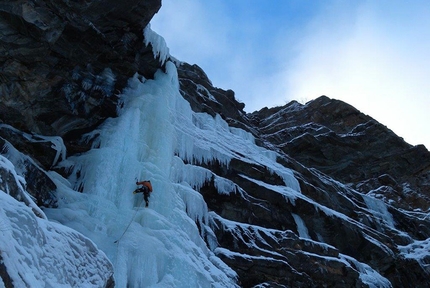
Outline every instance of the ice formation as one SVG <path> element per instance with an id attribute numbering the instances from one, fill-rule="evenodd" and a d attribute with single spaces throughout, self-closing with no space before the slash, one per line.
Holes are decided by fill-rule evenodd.
<path id="1" fill-rule="evenodd" d="M 196 190 L 212 175 L 210 171 L 185 163 L 180 156 L 201 161 L 221 160 L 228 163 L 227 144 L 214 142 L 215 137 L 228 131 L 228 125 L 220 119 L 206 119 L 219 124 L 210 128 L 201 121 L 199 126 L 193 119 L 206 116 L 194 114 L 179 93 L 176 66 L 170 62 L 166 64 L 167 72 L 157 72 L 154 81 L 135 76 L 121 97 L 124 104 L 119 117 L 107 120 L 98 131 L 100 135 L 95 147 L 85 154 L 68 158 L 60 164 L 74 172 L 67 181 L 55 173 L 50 173 L 59 188 L 59 209 L 46 210 L 48 217 L 82 233 L 94 241 L 110 258 L 115 268 L 115 279 L 118 287 L 145 287 L 149 286 L 160 287 L 210 286 L 215 287 L 234 287 L 235 273 L 220 261 L 206 245 L 194 221 L 199 221 L 204 225 L 208 224 L 207 206 L 202 197 Z M 148 208 L 142 207 L 141 194 L 132 195 L 136 180 L 150 179 L 154 188 Z M 181 145 L 181 139 L 187 139 L 187 145 Z M 199 133 L 208 137 L 195 137 Z"/>
<path id="2" fill-rule="evenodd" d="M 71 229 L 48 220 L 40 209 L 29 199 L 23 202 L 32 203 L 27 205 L 10 196 L 9 191 L 13 189 L 0 179 L 0 207 L 0 246 L 2 262 L 7 268 L 8 276 L 12 279 L 14 287 L 102 287 L 112 275 L 111 263 L 107 259 L 104 253 L 97 248 L 95 244 L 81 234 Z M 0 155 L 0 170 L 12 176 L 16 183 L 17 187 L 24 196 L 28 197 L 21 184 L 22 178 L 16 174 L 14 165 L 4 157 Z M 0 287 L 5 287 L 5 283 L 0 279 Z"/>
<path id="3" fill-rule="evenodd" d="M 292 213 L 292 215 L 296 223 L 298 232 L 300 237 L 310 239 L 312 238 L 309 235 L 308 230 L 304 222 L 299 215 Z"/>
<path id="4" fill-rule="evenodd" d="M 188 287 L 231 287 L 235 286 L 235 273 L 216 257 L 203 240 L 194 221 L 199 221 L 205 228 L 209 225 L 207 206 L 197 189 L 213 177 L 219 193 L 227 193 L 236 187 L 229 180 L 216 176 L 211 171 L 191 164 L 216 161 L 226 166 L 233 157 L 238 157 L 236 151 L 246 152 L 243 161 L 262 164 L 279 173 L 289 185 L 288 193 L 299 193 L 298 182 L 290 171 L 276 163 L 276 155 L 256 145 L 251 135 L 236 128 L 230 128 L 222 118 L 192 111 L 188 102 L 180 95 L 176 66 L 171 62 L 166 62 L 166 74 L 158 70 L 153 81 L 136 75 L 120 97 L 124 104 L 117 118 L 107 120 L 96 133 L 100 134 L 92 149 L 83 155 L 69 157 L 60 164 L 73 172 L 67 181 L 54 173 L 50 174 L 59 188 L 59 209 L 46 210 L 48 217 L 82 233 L 94 241 L 110 258 L 115 268 L 115 279 L 119 288 L 129 285 L 136 287 Z M 132 195 L 136 180 L 151 180 L 154 190 L 150 198 L 149 208 L 141 207 L 141 194 Z"/>
<path id="5" fill-rule="evenodd" d="M 146 28 L 145 28 L 143 32 L 145 41 L 145 45 L 147 45 L 151 44 L 154 57 L 155 58 L 159 57 L 161 63 L 164 64 L 169 56 L 169 50 L 165 41 L 163 37 L 152 31 L 150 24 L 148 24 Z"/>
<path id="6" fill-rule="evenodd" d="M 111 260 L 102 267 L 113 265 L 116 287 L 236 287 L 236 273 L 222 262 L 213 252 L 217 249 L 222 254 L 233 253 L 217 247 L 216 239 L 210 227 L 211 220 L 218 217 L 214 212 L 209 212 L 202 196 L 198 191 L 206 181 L 213 180 L 219 194 L 228 194 L 238 189 L 234 183 L 193 164 L 215 162 L 228 166 L 234 156 L 245 162 L 263 166 L 283 179 L 285 186 L 270 185 L 261 181 L 240 175 L 258 185 L 278 192 L 294 205 L 297 198 L 304 199 L 328 215 L 352 221 L 344 215 L 316 203 L 301 194 L 299 184 L 292 171 L 276 162 L 276 153 L 257 146 L 252 135 L 238 128 L 232 128 L 220 117 L 192 111 L 189 104 L 180 94 L 176 66 L 168 60 L 168 50 L 163 39 L 147 27 L 144 32 L 147 44 L 151 43 L 156 57 L 166 64 L 166 72 L 158 71 L 152 80 L 138 75 L 129 80 L 129 85 L 120 96 L 123 104 L 118 117 L 106 120 L 100 128 L 87 135 L 88 139 L 95 139 L 91 150 L 83 154 L 66 158 L 64 145 L 58 138 L 45 138 L 40 141 L 50 141 L 57 152 L 55 163 L 71 172 L 68 180 L 54 172 L 48 174 L 58 187 L 58 209 L 45 209 L 46 218 L 69 227 L 74 230 L 30 215 L 30 210 L 4 193 L 0 193 L 2 203 L 7 203 L 26 217 L 26 221 L 41 228 L 46 237 L 55 237 L 55 233 L 75 233 L 78 241 L 86 241 L 75 230 L 92 240 L 95 244 Z M 132 193 L 136 187 L 135 180 L 151 180 L 154 189 L 148 209 L 142 206 L 142 195 Z M 379 283 L 387 284 L 387 280 L 369 267 L 356 262 L 355 266 L 360 268 L 363 282 L 370 284 Z M 2 241 L 19 241 L 7 227 L 17 224 L 6 219 L 5 213 L 13 213 L 2 206 L 0 228 L 5 231 Z M 381 219 L 390 222 L 390 215 L 380 203 L 366 198 L 366 205 L 377 212 Z M 311 240 L 304 221 L 297 215 L 293 214 L 300 236 Z M 27 284 L 40 269 L 46 269 L 37 265 L 21 280 Z M 99 283 L 107 273 L 94 269 L 90 278 Z M 45 271 L 52 278 L 52 285 L 62 283 L 55 271 Z M 108 88 L 115 80 L 113 74 L 106 70 L 104 75 Z M 15 171 L 15 167 L 3 157 L 0 164 L 11 171 Z M 272 230 L 249 226 L 248 228 L 271 236 Z M 36 251 L 34 255 L 27 256 L 37 264 L 38 253 L 57 253 L 54 251 Z M 31 252 L 19 251 L 6 261 L 16 261 L 21 255 Z M 14 251 L 23 243 L 16 243 L 7 249 Z M 356 261 L 345 256 L 340 261 L 350 263 Z M 421 251 L 413 247 L 404 247 L 405 254 L 408 250 Z M 203 232 L 207 235 L 208 245 L 202 240 Z M 74 264 L 86 262 L 84 255 Z M 74 272 L 70 277 L 82 277 Z M 199 231 L 196 221 L 204 228 Z M 223 220 L 223 225 L 229 225 L 228 220 Z M 427 242 L 419 247 L 429 247 Z"/>

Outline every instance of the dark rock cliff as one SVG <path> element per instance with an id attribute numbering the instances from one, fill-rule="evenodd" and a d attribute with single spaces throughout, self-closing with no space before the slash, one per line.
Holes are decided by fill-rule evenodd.
<path id="1" fill-rule="evenodd" d="M 0 92 L 1 96 L 0 109 L 0 120 L 22 130 L 47 135 L 58 135 L 66 139 L 69 153 L 88 148 L 79 146 L 76 142 L 82 134 L 95 127 L 108 117 L 115 116 L 118 103 L 117 93 L 126 85 L 127 80 L 136 72 L 150 78 L 160 65 L 153 56 L 152 47 L 144 45 L 142 30 L 161 6 L 161 0 L 144 1 L 132 0 L 121 1 L 107 0 L 77 1 L 28 1 L 0 1 Z"/>
<path id="2" fill-rule="evenodd" d="M 281 153 L 278 162 L 294 171 L 304 196 L 294 201 L 285 198 L 275 191 L 258 184 L 255 180 L 272 185 L 284 185 L 283 181 L 264 167 L 256 167 L 235 158 L 226 168 L 214 163 L 208 167 L 217 175 L 231 180 L 238 186 L 229 196 L 217 194 L 214 183 L 207 183 L 201 190 L 210 210 L 215 211 L 215 232 L 220 245 L 229 251 L 237 252 L 233 258 L 230 253 L 219 252 L 219 256 L 239 274 L 241 283 L 245 288 L 265 283 L 271 287 L 361 287 L 366 286 L 357 274 L 357 269 L 348 257 L 367 264 L 389 280 L 393 287 L 427 287 L 430 283 L 426 278 L 429 272 L 427 267 L 428 259 L 424 257 L 423 262 L 405 258 L 400 248 L 413 243 L 413 239 L 426 240 L 430 235 L 430 223 L 426 213 L 429 209 L 430 167 L 430 153 L 423 145 L 411 146 L 383 125 L 344 102 L 322 96 L 304 105 L 293 101 L 282 107 L 267 108 L 248 114 L 243 112 L 241 103 L 236 102 L 229 107 L 235 111 L 217 111 L 218 103 L 229 97 L 230 92 L 211 87 L 203 73 L 185 73 L 181 68 L 199 72 L 199 67 L 184 65 L 179 68 L 182 92 L 194 110 L 210 113 L 223 113 L 224 119 L 233 126 L 242 128 L 255 135 L 257 144 Z M 302 238 L 295 218 L 297 214 L 301 218 L 310 234 Z M 383 218 L 385 211 L 370 212 L 382 203 L 387 205 L 387 215 L 392 215 L 392 219 Z M 204 85 L 210 95 L 190 90 L 190 85 Z"/>
<path id="3" fill-rule="evenodd" d="M 199 189 L 212 213 L 213 228 L 218 246 L 214 248 L 217 255 L 238 273 L 241 287 L 368 287 L 358 272 L 364 264 L 388 279 L 393 287 L 430 287 L 428 254 L 419 259 L 405 258 L 405 251 L 416 249 L 410 244 L 430 238 L 430 220 L 427 216 L 430 205 L 430 153 L 423 145 L 411 146 L 386 127 L 346 103 L 323 96 L 304 105 L 293 101 L 282 107 L 267 108 L 248 114 L 243 111 L 244 104 L 236 101 L 233 91 L 216 88 L 198 65 L 177 64 L 181 93 L 195 111 L 221 115 L 232 127 L 239 127 L 254 135 L 256 143 L 278 153 L 277 163 L 293 170 L 303 195 L 293 200 L 285 197 L 275 190 L 285 185 L 283 180 L 267 167 L 249 164 L 238 157 L 227 166 L 216 163 L 203 164 L 213 172 L 213 180 Z M 142 30 L 161 6 L 160 1 L 114 0 L 72 1 L 0 1 L 0 154 L 10 159 L 20 152 L 29 160 L 25 163 L 13 163 L 21 168 L 30 192 L 39 206 L 55 207 L 55 186 L 46 174 L 65 156 L 53 143 L 63 142 L 69 155 L 86 151 L 90 146 L 82 140 L 82 135 L 94 129 L 108 117 L 115 117 L 118 104 L 117 94 L 124 88 L 127 80 L 136 72 L 150 79 L 155 71 L 164 67 L 153 55 L 152 48 L 145 45 Z M 231 180 L 236 185 L 229 195 L 219 195 L 214 183 L 217 176 Z M 0 265 L 0 276 L 7 278 L 4 267 Z M 300 230 L 300 220 L 307 229 L 307 234 Z M 58 139 L 44 138 L 57 135 Z"/>
<path id="4" fill-rule="evenodd" d="M 424 145 L 411 146 L 385 126 L 351 106 L 341 101 L 323 96 L 304 105 L 293 101 L 285 106 L 272 109 L 263 109 L 250 115 L 253 122 L 258 128 L 263 138 L 274 144 L 290 156 L 306 166 L 315 168 L 341 182 L 350 184 L 353 188 L 365 193 L 371 192 L 400 208 L 419 208 L 425 211 L 430 208 L 430 188 L 429 184 L 430 154 Z M 414 201 L 418 194 L 421 201 Z"/>

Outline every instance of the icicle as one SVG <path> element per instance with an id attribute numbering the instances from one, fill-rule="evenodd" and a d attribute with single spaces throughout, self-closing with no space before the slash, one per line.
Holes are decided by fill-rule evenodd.
<path id="1" fill-rule="evenodd" d="M 155 58 L 159 57 L 161 64 L 164 65 L 164 64 L 169 57 L 169 50 L 163 37 L 162 37 L 156 33 L 152 30 L 151 29 L 150 24 L 148 24 L 146 28 L 145 28 L 143 32 L 144 36 L 145 45 L 147 45 L 151 44 L 153 52 Z"/>

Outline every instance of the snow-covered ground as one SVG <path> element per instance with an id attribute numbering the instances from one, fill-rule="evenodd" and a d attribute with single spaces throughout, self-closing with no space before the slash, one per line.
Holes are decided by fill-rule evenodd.
<path id="1" fill-rule="evenodd" d="M 93 242 L 74 230 L 46 219 L 40 209 L 33 203 L 30 207 L 10 196 L 8 191 L 17 187 L 24 196 L 26 195 L 21 184 L 24 179 L 16 174 L 14 165 L 4 157 L 0 155 L 0 168 L 3 176 L 8 175 L 8 183 L 15 183 L 14 187 L 7 185 L 6 179 L 0 178 L 1 187 L 0 192 L 0 250 L 3 264 L 7 267 L 7 272 L 15 287 L 102 287 L 112 275 L 112 265 L 103 252 L 99 250 Z M 0 279 L 0 287 L 4 287 L 5 283 Z M 40 217 L 36 216 L 35 211 Z"/>

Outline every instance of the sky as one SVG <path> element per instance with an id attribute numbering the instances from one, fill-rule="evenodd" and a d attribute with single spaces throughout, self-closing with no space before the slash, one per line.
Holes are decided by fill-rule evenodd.
<path id="1" fill-rule="evenodd" d="M 411 145 L 424 144 L 430 150 L 430 135 L 428 125 L 430 119 L 430 2 L 423 1 L 380 0 L 376 1 L 304 0 L 279 1 L 271 0 L 162 0 L 162 6 L 151 22 L 151 28 L 165 39 L 171 55 L 181 61 L 200 66 L 206 73 L 215 87 L 234 90 L 237 99 L 245 104 L 245 112 L 252 112 L 262 108 L 284 105 L 293 100 L 304 103 L 323 95 L 346 102 L 385 125 Z"/>

